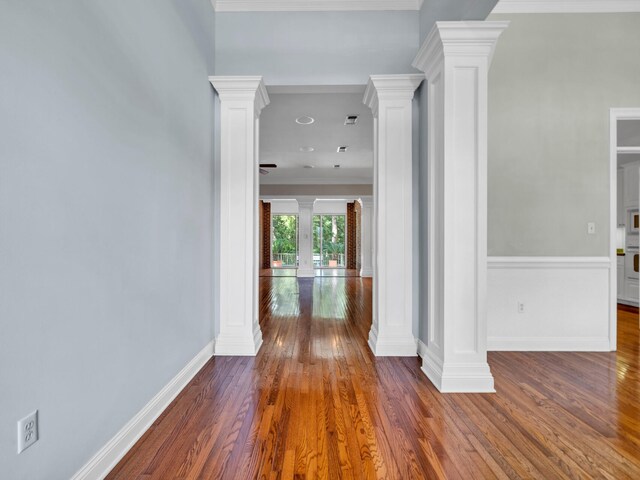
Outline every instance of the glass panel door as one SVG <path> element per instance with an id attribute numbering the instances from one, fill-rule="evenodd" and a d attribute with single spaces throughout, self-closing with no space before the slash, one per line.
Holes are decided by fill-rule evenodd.
<path id="1" fill-rule="evenodd" d="M 297 215 L 272 215 L 272 239 L 271 243 L 272 249 L 272 268 L 296 268 L 298 265 L 298 219 Z"/>
<path id="2" fill-rule="evenodd" d="M 314 233 L 313 244 L 314 267 L 319 268 L 345 268 L 345 237 L 346 215 L 314 215 L 313 220 L 313 229 Z"/>

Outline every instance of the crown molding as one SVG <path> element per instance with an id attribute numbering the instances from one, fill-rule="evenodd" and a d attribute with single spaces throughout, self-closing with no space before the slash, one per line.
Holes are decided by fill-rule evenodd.
<path id="1" fill-rule="evenodd" d="M 421 9 L 424 0 L 210 0 L 216 12 L 288 12 L 297 11 L 301 12 L 310 11 L 404 11 L 417 11 Z"/>
<path id="2" fill-rule="evenodd" d="M 237 100 L 249 100 L 254 101 L 255 112 L 257 116 L 264 107 L 270 103 L 269 96 L 261 76 L 208 76 L 209 81 L 218 93 L 220 99 Z"/>
<path id="3" fill-rule="evenodd" d="M 627 13 L 640 12 L 640 0 L 499 0 L 491 13 L 497 14 L 508 13 L 516 14 L 521 13 Z"/>

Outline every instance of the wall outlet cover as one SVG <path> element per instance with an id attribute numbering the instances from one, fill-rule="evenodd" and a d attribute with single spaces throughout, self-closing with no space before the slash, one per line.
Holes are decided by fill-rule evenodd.
<path id="1" fill-rule="evenodd" d="M 38 412 L 37 410 L 22 419 L 18 421 L 18 453 L 19 454 L 27 448 L 34 444 L 38 439 Z"/>

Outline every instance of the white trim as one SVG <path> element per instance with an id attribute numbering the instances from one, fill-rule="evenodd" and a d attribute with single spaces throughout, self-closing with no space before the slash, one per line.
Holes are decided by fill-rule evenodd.
<path id="1" fill-rule="evenodd" d="M 278 12 L 299 11 L 304 12 L 339 11 L 420 11 L 424 0 L 211 0 L 215 12 Z"/>
<path id="2" fill-rule="evenodd" d="M 606 351 L 615 350 L 617 294 L 616 289 L 616 258 L 614 251 L 611 257 L 488 257 L 488 350 L 529 351 Z M 525 307 L 524 311 L 518 314 L 517 309 L 521 301 Z"/>
<path id="3" fill-rule="evenodd" d="M 367 177 L 352 177 L 330 178 L 320 178 L 290 177 L 283 178 L 281 177 L 272 177 L 267 179 L 268 175 L 261 179 L 260 185 L 340 185 L 372 185 L 374 179 Z M 347 170 L 343 168 L 342 171 Z"/>
<path id="4" fill-rule="evenodd" d="M 618 154 L 640 154 L 640 147 L 636 146 L 618 146 L 616 150 Z"/>
<path id="5" fill-rule="evenodd" d="M 417 338 L 416 340 L 417 346 L 417 354 L 422 358 L 424 358 L 427 353 L 427 347 L 425 343 L 421 340 Z"/>
<path id="6" fill-rule="evenodd" d="M 159 392 L 103 447 L 73 476 L 71 480 L 99 480 L 105 477 L 133 446 L 136 442 L 148 429 L 213 355 L 215 342 L 211 341 Z"/>
<path id="7" fill-rule="evenodd" d="M 512 13 L 517 14 L 542 13 L 627 13 L 640 12 L 640 0 L 500 0 L 493 9 L 491 13 L 496 14 Z"/>
<path id="8" fill-rule="evenodd" d="M 365 84 L 354 84 L 350 85 L 267 85 L 268 94 L 332 94 L 340 93 L 351 94 L 364 94 L 366 86 Z"/>
<path id="9" fill-rule="evenodd" d="M 516 269 L 523 268 L 565 269 L 588 268 L 588 269 L 599 268 L 609 269 L 611 266 L 610 257 L 527 257 L 523 256 L 505 257 L 488 257 L 488 269 L 499 269 L 512 268 Z"/>
<path id="10" fill-rule="evenodd" d="M 488 350 L 493 351 L 585 351 L 610 351 L 610 342 L 608 337 L 524 337 L 520 338 L 516 337 L 488 337 Z"/>

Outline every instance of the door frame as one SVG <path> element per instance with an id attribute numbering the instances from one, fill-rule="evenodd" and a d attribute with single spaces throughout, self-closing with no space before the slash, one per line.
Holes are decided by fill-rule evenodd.
<path id="1" fill-rule="evenodd" d="M 617 136 L 617 120 L 640 120 L 640 108 L 610 108 L 610 144 L 609 148 L 610 154 L 609 164 L 610 196 L 610 236 L 609 245 L 610 265 L 609 294 L 610 298 L 609 329 L 610 350 L 614 352 L 617 348 L 617 256 L 616 246 L 617 226 L 617 157 L 618 153 Z"/>

